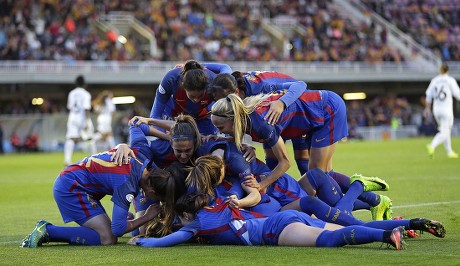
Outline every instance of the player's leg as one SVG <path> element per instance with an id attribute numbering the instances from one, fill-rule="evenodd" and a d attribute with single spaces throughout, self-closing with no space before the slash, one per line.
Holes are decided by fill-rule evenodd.
<path id="1" fill-rule="evenodd" d="M 356 245 L 377 242 L 381 242 L 390 244 L 398 250 L 404 249 L 406 243 L 403 241 L 404 231 L 403 227 L 398 227 L 391 230 L 384 230 L 355 225 L 356 226 L 349 226 L 333 231 L 325 230 L 317 237 L 316 246 L 319 247 L 338 247 L 348 245 Z"/>
<path id="2" fill-rule="evenodd" d="M 309 151 L 311 144 L 310 146 L 309 139 L 305 136 L 303 136 L 299 138 L 295 138 L 291 140 L 293 148 L 294 154 L 294 158 L 301 176 L 305 174 L 308 170 L 309 164 Z"/>

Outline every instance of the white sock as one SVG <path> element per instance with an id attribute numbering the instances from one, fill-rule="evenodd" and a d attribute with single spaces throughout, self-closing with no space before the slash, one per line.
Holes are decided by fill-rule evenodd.
<path id="1" fill-rule="evenodd" d="M 67 139 L 64 145 L 64 163 L 68 165 L 70 165 L 72 162 L 72 156 L 75 144 L 75 142 L 71 139 Z"/>

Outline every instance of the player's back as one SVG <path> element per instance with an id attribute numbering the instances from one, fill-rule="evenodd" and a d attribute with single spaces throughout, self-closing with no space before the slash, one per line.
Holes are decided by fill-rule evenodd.
<path id="1" fill-rule="evenodd" d="M 69 93 L 68 98 L 67 108 L 69 109 L 71 113 L 80 114 L 85 112 L 85 110 L 90 110 L 91 108 L 91 96 L 88 91 L 87 92 L 84 88 L 78 87 L 77 87 Z"/>
<path id="2" fill-rule="evenodd" d="M 453 97 L 457 98 L 460 97 L 458 90 L 458 86 L 455 80 L 450 76 L 445 74 L 441 74 L 432 79 L 428 88 L 426 92 L 427 99 L 432 101 L 433 108 L 433 112 L 445 112 L 452 113 L 453 109 Z"/>

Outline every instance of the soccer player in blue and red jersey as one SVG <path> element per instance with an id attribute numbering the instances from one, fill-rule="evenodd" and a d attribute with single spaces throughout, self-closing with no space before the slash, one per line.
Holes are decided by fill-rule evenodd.
<path id="1" fill-rule="evenodd" d="M 75 227 L 55 226 L 44 220 L 39 221 L 32 233 L 25 238 L 21 245 L 23 247 L 36 247 L 45 242 L 65 242 L 73 244 L 90 245 L 102 245 L 115 244 L 118 237 L 139 227 L 156 216 L 157 205 L 153 205 L 147 208 L 143 216 L 133 220 L 127 220 L 129 207 L 134 198 L 142 192 L 150 199 L 155 200 L 161 199 L 153 188 L 157 179 L 151 177 L 156 167 L 149 157 L 148 150 L 143 148 L 148 144 L 143 134 L 138 134 L 141 129 L 137 127 L 131 127 L 132 136 L 143 136 L 133 138 L 131 144 L 137 157 L 130 158 L 128 163 L 120 165 L 113 163 L 111 157 L 115 154 L 115 149 L 105 152 L 89 156 L 77 163 L 66 167 L 57 178 L 54 184 L 53 191 L 54 197 L 65 223 L 74 221 L 81 226 Z M 100 201 L 105 195 L 111 195 L 113 204 L 112 221 L 108 216 Z M 144 153 L 138 153 L 141 149 Z"/>
<path id="2" fill-rule="evenodd" d="M 177 67 L 167 72 L 156 91 L 155 97 L 150 116 L 151 118 L 164 119 L 171 119 L 182 113 L 190 115 L 196 120 L 201 133 L 204 135 L 216 134 L 216 130 L 210 121 L 209 116 L 210 108 L 214 101 L 210 98 L 206 92 L 206 87 L 216 74 L 223 73 L 231 73 L 231 69 L 228 65 L 215 63 L 211 64 L 200 64 L 194 60 L 189 60 L 182 66 Z"/>
<path id="3" fill-rule="evenodd" d="M 210 244 L 221 245 L 264 245 L 322 247 L 334 247 L 379 242 L 387 243 L 399 250 L 403 249 L 405 244 L 403 240 L 404 227 L 400 226 L 384 230 L 361 226 L 350 226 L 344 227 L 313 218 L 304 213 L 291 210 L 280 212 L 272 216 L 263 218 L 255 213 L 232 207 L 228 202 L 208 208 L 208 199 L 206 195 L 186 194 L 180 198 L 175 205 L 175 211 L 184 226 L 176 232 L 161 238 L 132 238 L 128 244 L 146 247 L 166 247 L 184 243 L 195 237 L 200 237 Z M 425 228 L 426 219 L 414 219 L 403 222 L 408 228 L 429 230 Z M 439 227 L 440 232 L 445 235 L 444 227 Z M 396 221 L 383 221 L 387 222 L 398 222 Z"/>
<path id="4" fill-rule="evenodd" d="M 251 96 L 271 93 L 277 91 L 283 91 L 286 93 L 277 100 L 270 103 L 270 108 L 264 118 L 271 124 L 275 124 L 286 107 L 291 105 L 301 94 L 307 90 L 307 85 L 304 81 L 299 81 L 283 73 L 271 71 L 261 71 L 245 72 L 233 71 L 232 76 L 226 75 L 217 75 L 211 84 L 208 89 L 208 94 L 212 96 L 215 101 L 225 97 L 231 93 L 235 93 L 242 99 Z M 291 139 L 294 151 L 294 157 L 301 176 L 308 171 L 308 150 L 306 140 L 306 135 L 302 137 Z M 271 168 L 276 167 L 276 158 L 268 149 L 266 152 L 266 163 Z"/>
<path id="5" fill-rule="evenodd" d="M 243 73 L 236 71 L 229 75 L 217 75 L 211 84 L 208 89 L 208 93 L 213 96 L 215 100 L 221 99 L 231 93 L 237 94 L 241 99 L 261 93 L 270 93 L 276 91 L 284 92 L 283 96 L 276 100 L 269 103 L 270 107 L 264 118 L 271 124 L 277 122 L 284 109 L 295 101 L 307 88 L 304 82 L 297 81 L 291 77 L 277 72 L 247 72 Z M 378 195 L 372 192 L 365 192 L 359 196 L 359 200 L 355 202 L 356 209 L 370 209 L 374 220 L 390 219 L 391 209 L 391 200 L 386 196 L 382 195 Z M 292 139 L 294 150 L 294 156 L 298 168 L 302 176 L 308 171 L 309 151 L 312 142 L 304 136 Z M 350 177 L 332 170 L 326 173 L 333 178 L 327 182 L 333 183 L 334 187 L 340 188 L 344 193 L 348 190 L 350 183 Z M 267 165 L 272 169 L 277 165 L 278 161 L 270 149 L 265 149 Z M 335 203 L 333 199 L 322 199 L 326 201 L 333 207 Z M 316 191 L 317 186 L 313 187 Z"/>
<path id="6" fill-rule="evenodd" d="M 280 100 L 286 92 L 280 91 L 266 95 L 253 96 L 245 99 L 249 104 L 245 105 L 241 99 L 235 94 L 230 94 L 226 97 L 217 101 L 212 109 L 212 121 L 221 133 L 233 135 L 238 147 L 241 142 L 243 134 L 248 134 L 252 136 L 253 140 L 264 143 L 265 152 L 277 159 L 277 163 L 269 177 L 259 183 L 262 189 L 266 187 L 279 177 L 291 166 L 284 143 L 284 139 L 298 138 L 307 135 L 304 149 L 310 150 L 309 170 L 320 168 L 323 172 L 324 178 L 330 179 L 328 175 L 332 172 L 332 157 L 338 141 L 347 136 L 348 132 L 347 127 L 345 103 L 335 92 L 322 90 L 321 91 L 307 90 L 290 105 L 285 108 L 276 124 L 272 125 L 264 120 L 269 112 L 270 104 Z M 388 197 L 375 194 L 364 194 L 367 203 L 371 206 L 371 210 L 375 219 L 390 219 L 391 213 L 391 201 Z M 228 74 L 220 74 L 214 80 L 210 87 L 223 87 L 234 86 L 234 77 Z M 309 175 L 305 175 L 299 182 L 309 195 L 316 195 L 317 186 L 310 180 Z"/>

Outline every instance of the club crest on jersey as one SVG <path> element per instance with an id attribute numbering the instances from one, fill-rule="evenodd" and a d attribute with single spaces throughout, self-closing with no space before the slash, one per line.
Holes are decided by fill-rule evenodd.
<path id="1" fill-rule="evenodd" d="M 161 83 L 158 88 L 158 90 L 161 94 L 165 94 L 166 93 L 165 89 L 161 86 Z"/>
<path id="2" fill-rule="evenodd" d="M 127 194 L 126 196 L 126 200 L 131 203 L 133 201 L 134 197 L 134 195 L 132 194 Z"/>

